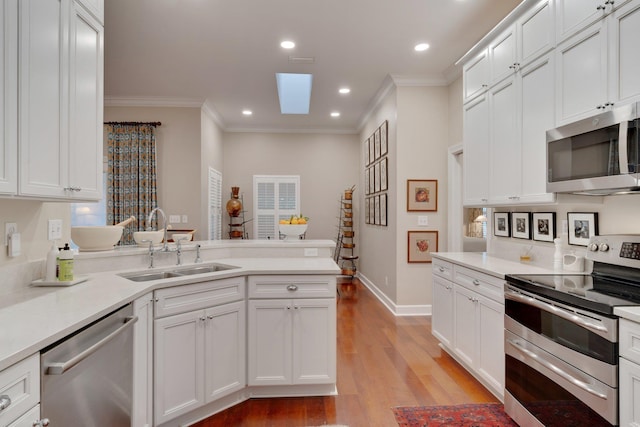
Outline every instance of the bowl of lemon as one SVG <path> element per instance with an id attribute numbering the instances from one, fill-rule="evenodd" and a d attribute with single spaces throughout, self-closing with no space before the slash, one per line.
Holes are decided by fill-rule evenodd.
<path id="1" fill-rule="evenodd" d="M 282 239 L 287 240 L 295 240 L 303 238 L 308 226 L 308 222 L 309 218 L 301 215 L 295 216 L 295 215 L 287 219 L 281 219 L 279 222 L 279 231 Z"/>

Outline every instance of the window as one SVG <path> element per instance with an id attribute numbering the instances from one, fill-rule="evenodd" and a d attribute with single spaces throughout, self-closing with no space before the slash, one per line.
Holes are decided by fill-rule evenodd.
<path id="1" fill-rule="evenodd" d="M 209 168 L 208 201 L 208 235 L 210 240 L 221 240 L 222 236 L 222 174 L 213 168 Z"/>
<path id="2" fill-rule="evenodd" d="M 289 218 L 300 213 L 300 204 L 299 200 L 300 188 L 300 176 L 254 175 L 253 180 L 254 199 L 253 204 L 255 208 L 254 227 L 254 235 L 258 239 L 279 239 L 278 226 L 279 220 Z"/>

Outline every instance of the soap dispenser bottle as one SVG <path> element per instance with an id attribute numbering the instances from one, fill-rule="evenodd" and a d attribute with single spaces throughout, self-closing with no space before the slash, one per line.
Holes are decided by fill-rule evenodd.
<path id="1" fill-rule="evenodd" d="M 53 240 L 51 250 L 47 253 L 46 264 L 45 282 L 55 282 L 57 279 L 57 265 L 59 252 L 55 241 Z"/>
<path id="2" fill-rule="evenodd" d="M 73 253 L 67 242 L 64 247 L 60 252 L 59 257 L 59 281 L 69 282 L 73 281 L 73 263 L 74 265 Z"/>

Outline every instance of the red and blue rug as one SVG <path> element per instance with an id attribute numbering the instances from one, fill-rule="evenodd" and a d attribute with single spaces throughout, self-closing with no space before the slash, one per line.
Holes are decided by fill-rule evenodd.
<path id="1" fill-rule="evenodd" d="M 430 427 L 435 426 L 462 427 L 519 427 L 504 411 L 504 406 L 500 403 L 485 403 L 481 404 L 467 404 L 448 406 L 432 406 L 398 407 L 392 408 L 399 427 Z"/>

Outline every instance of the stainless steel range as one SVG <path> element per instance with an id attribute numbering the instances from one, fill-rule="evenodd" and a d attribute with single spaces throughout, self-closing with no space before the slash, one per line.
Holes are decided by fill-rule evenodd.
<path id="1" fill-rule="evenodd" d="M 566 426 L 570 425 L 609 426 L 618 424 L 618 319 L 613 312 L 616 306 L 640 305 L 640 236 L 611 235 L 593 237 L 589 243 L 587 258 L 593 261 L 593 272 L 589 275 L 507 275 L 505 289 L 505 362 L 506 371 L 505 410 L 519 425 L 534 426 Z"/>

